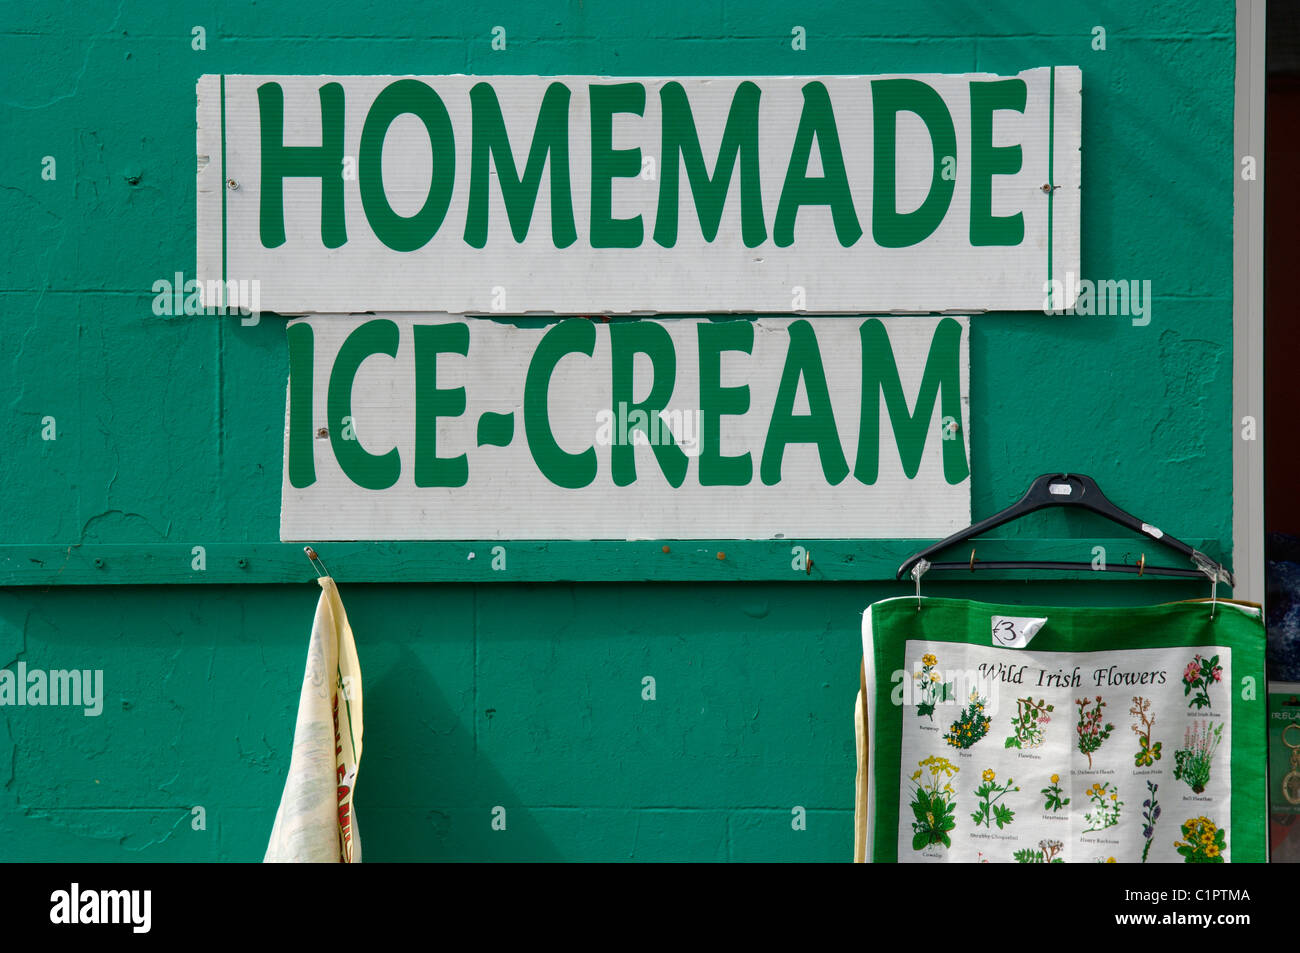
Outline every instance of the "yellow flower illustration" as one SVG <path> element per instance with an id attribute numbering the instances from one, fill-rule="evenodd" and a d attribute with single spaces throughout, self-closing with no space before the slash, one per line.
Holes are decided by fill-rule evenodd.
<path id="1" fill-rule="evenodd" d="M 1107 858 L 1106 863 L 1117 863 L 1116 859 L 1112 856 Z"/>
<path id="2" fill-rule="evenodd" d="M 930 678 L 931 682 L 937 682 L 940 680 L 940 676 L 936 673 L 931 673 Z"/>
<path id="3" fill-rule="evenodd" d="M 995 778 L 995 772 L 991 769 L 986 769 L 982 774 L 983 781 L 988 782 L 992 782 Z"/>
<path id="4" fill-rule="evenodd" d="M 922 659 L 923 665 L 927 666 L 933 666 L 937 664 L 937 657 L 933 654 L 925 654 Z"/>
<path id="5" fill-rule="evenodd" d="M 1050 779 L 1052 784 L 1059 784 L 1059 774 L 1053 774 Z"/>
<path id="6" fill-rule="evenodd" d="M 1211 843 L 1205 849 L 1206 856 L 1213 858 L 1219 856 L 1220 850 L 1217 844 Z"/>

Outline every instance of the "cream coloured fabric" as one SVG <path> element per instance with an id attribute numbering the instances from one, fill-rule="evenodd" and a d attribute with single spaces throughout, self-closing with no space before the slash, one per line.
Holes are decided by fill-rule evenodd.
<path id="1" fill-rule="evenodd" d="M 327 576 L 317 580 L 322 590 L 314 618 L 300 697 L 288 775 L 263 862 L 360 862 L 361 845 L 352 810 L 353 793 L 362 749 L 363 720 L 361 674 L 353 636 L 335 581 Z"/>

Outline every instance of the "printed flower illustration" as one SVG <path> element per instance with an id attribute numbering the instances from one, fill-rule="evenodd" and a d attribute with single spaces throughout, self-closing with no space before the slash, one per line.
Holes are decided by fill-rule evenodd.
<path id="1" fill-rule="evenodd" d="M 1069 804 L 1071 799 L 1063 796 L 1063 791 L 1059 784 L 1060 780 L 1059 774 L 1053 774 L 1050 779 L 1050 785 L 1041 790 L 1045 800 L 1044 809 L 1056 813 Z"/>
<path id="2" fill-rule="evenodd" d="M 967 750 L 987 734 L 990 724 L 990 719 L 985 713 L 986 700 L 973 690 L 970 696 L 969 704 L 963 709 L 957 720 L 952 723 L 944 738 L 949 745 Z"/>
<path id="3" fill-rule="evenodd" d="M 1131 726 L 1132 730 L 1139 736 L 1139 750 L 1134 754 L 1135 766 L 1140 767 L 1149 766 L 1162 758 L 1162 742 L 1151 743 L 1151 734 L 1155 720 L 1154 716 L 1150 711 L 1151 703 L 1149 699 L 1138 696 L 1133 698 L 1133 705 L 1128 712 L 1139 719 L 1139 723 Z"/>
<path id="4" fill-rule="evenodd" d="M 1075 700 L 1079 710 L 1078 722 L 1076 726 L 1078 749 L 1087 756 L 1090 769 L 1092 766 L 1092 755 L 1110 735 L 1114 728 L 1114 724 L 1106 723 L 1103 727 L 1102 720 L 1102 709 L 1107 705 L 1098 694 L 1094 702 L 1086 698 Z"/>
<path id="5" fill-rule="evenodd" d="M 952 684 L 943 682 L 940 674 L 935 670 L 938 662 L 937 656 L 932 653 L 927 653 L 922 656 L 922 670 L 913 676 L 919 684 L 920 700 L 917 706 L 917 714 L 921 717 L 928 717 L 933 721 L 933 715 L 938 703 L 952 698 Z"/>
<path id="6" fill-rule="evenodd" d="M 1200 655 L 1196 654 L 1192 662 L 1188 664 L 1183 676 L 1184 692 L 1185 696 L 1191 696 L 1187 706 L 1199 708 L 1210 708 L 1211 704 L 1208 689 L 1211 685 L 1219 683 L 1223 676 L 1218 654 L 1207 660 Z"/>
<path id="7" fill-rule="evenodd" d="M 1092 803 L 1092 810 L 1085 813 L 1086 831 L 1098 831 L 1118 824 L 1122 807 L 1124 802 L 1119 800 L 1117 790 L 1112 789 L 1110 782 L 1096 782 L 1084 792 Z"/>
<path id="8" fill-rule="evenodd" d="M 1185 821 L 1180 828 L 1184 840 L 1173 842 L 1177 852 L 1185 858 L 1185 863 L 1224 863 L 1222 853 L 1227 849 L 1226 831 L 1216 826 L 1210 818 L 1202 816 Z"/>
<path id="9" fill-rule="evenodd" d="M 951 846 L 950 832 L 955 828 L 955 808 L 956 796 L 950 780 L 961 770 L 945 758 L 933 756 L 918 762 L 919 767 L 911 776 L 913 795 L 910 805 L 915 818 L 912 824 L 914 834 L 912 844 L 914 850 L 920 850 L 932 844 L 941 844 L 946 848 Z M 929 779 L 921 780 L 928 769 Z"/>
<path id="10" fill-rule="evenodd" d="M 1175 752 L 1175 764 L 1174 777 L 1187 783 L 1196 794 L 1202 793 L 1209 782 L 1212 760 L 1221 740 L 1223 725 L 1218 723 L 1212 730 L 1206 720 L 1194 722 L 1185 731 L 1184 746 Z"/>
<path id="11" fill-rule="evenodd" d="M 1003 784 L 996 783 L 996 773 L 991 769 L 986 769 L 981 775 L 983 783 L 973 793 L 982 800 L 971 816 L 977 826 L 982 825 L 989 828 L 994 822 L 1000 830 L 1012 822 L 1015 812 L 999 802 L 1006 794 L 1019 790 L 1011 777 Z"/>
<path id="12" fill-rule="evenodd" d="M 1015 851 L 1013 855 L 1014 860 L 1019 863 L 1064 863 L 1063 859 L 1057 855 L 1062 851 L 1064 845 L 1061 841 L 1044 839 L 1040 841 L 1037 850 L 1030 848 Z"/>
<path id="13" fill-rule="evenodd" d="M 1161 812 L 1156 796 L 1158 785 L 1148 780 L 1146 784 L 1149 792 L 1148 797 L 1143 803 L 1144 812 L 1143 817 L 1144 826 L 1142 832 L 1145 842 L 1142 855 L 1142 862 L 1145 863 L 1154 837 L 1155 827 Z"/>
<path id="14" fill-rule="evenodd" d="M 1004 748 L 1036 748 L 1043 744 L 1045 736 L 1045 727 L 1050 721 L 1050 714 L 1054 709 L 1053 705 L 1046 703 L 1044 699 L 1035 700 L 1030 697 L 1017 699 L 1017 713 L 1012 719 L 1013 734 L 1005 740 Z"/>

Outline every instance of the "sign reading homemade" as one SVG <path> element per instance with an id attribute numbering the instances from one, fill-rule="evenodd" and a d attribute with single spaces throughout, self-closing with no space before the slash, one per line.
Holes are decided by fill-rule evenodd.
<path id="1" fill-rule="evenodd" d="M 953 75 L 640 79 L 579 76 L 202 76 L 198 86 L 198 268 L 205 291 L 220 281 L 258 281 L 262 308 L 283 313 L 389 310 L 458 313 L 836 312 L 1042 310 L 1046 282 L 1079 273 L 1081 71 L 1076 67 L 1043 67 L 1008 78 L 985 74 Z"/>
<path id="2" fill-rule="evenodd" d="M 316 315 L 288 323 L 290 365 L 281 523 L 282 540 L 425 539 L 703 539 L 943 537 L 969 523 L 968 318 L 761 319 L 468 319 L 458 315 Z"/>

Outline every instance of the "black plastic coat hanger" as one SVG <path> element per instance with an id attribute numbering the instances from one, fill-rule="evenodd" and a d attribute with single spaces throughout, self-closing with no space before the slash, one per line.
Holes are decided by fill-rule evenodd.
<path id="1" fill-rule="evenodd" d="M 1110 502 L 1092 478 L 1081 474 L 1046 474 L 1036 478 L 1020 501 L 996 514 L 914 554 L 900 566 L 896 577 L 900 580 L 910 575 L 917 582 L 918 594 L 920 576 L 929 570 L 1001 570 L 1034 569 L 1121 572 L 1133 574 L 1211 579 L 1212 593 L 1218 581 L 1234 585 L 1234 577 L 1229 570 L 1185 543 L 1144 522 Z M 1036 561 L 978 561 L 972 549 L 970 561 L 932 562 L 931 557 L 946 549 L 1034 511 L 1055 506 L 1082 507 L 1177 551 L 1190 559 L 1195 568 L 1184 568 L 1146 565 L 1145 555 L 1138 564 L 1108 563 L 1101 569 L 1088 562 Z"/>

